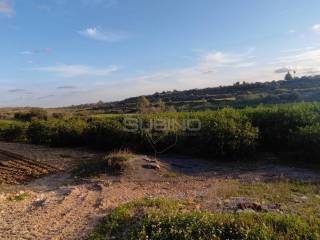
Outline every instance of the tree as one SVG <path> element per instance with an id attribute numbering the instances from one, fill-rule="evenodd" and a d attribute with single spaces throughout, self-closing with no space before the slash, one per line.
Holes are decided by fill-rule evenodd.
<path id="1" fill-rule="evenodd" d="M 174 106 L 172 105 L 170 106 L 169 106 L 167 111 L 170 112 L 176 112 L 176 110 Z"/>
<path id="2" fill-rule="evenodd" d="M 156 104 L 160 111 L 163 112 L 167 109 L 166 108 L 165 102 L 162 101 L 162 99 L 159 99 Z"/>
<path id="3" fill-rule="evenodd" d="M 150 105 L 150 103 L 148 99 L 146 97 L 142 96 L 138 98 L 137 105 L 137 110 L 141 113 L 147 112 Z"/>
<path id="4" fill-rule="evenodd" d="M 288 81 L 290 81 L 294 79 L 291 73 L 288 71 L 288 72 L 285 76 L 285 80 Z"/>
<path id="5" fill-rule="evenodd" d="M 14 118 L 21 121 L 29 121 L 37 119 L 38 120 L 47 120 L 48 118 L 48 113 L 44 109 L 38 108 L 33 108 L 28 112 L 21 112 L 15 113 Z"/>

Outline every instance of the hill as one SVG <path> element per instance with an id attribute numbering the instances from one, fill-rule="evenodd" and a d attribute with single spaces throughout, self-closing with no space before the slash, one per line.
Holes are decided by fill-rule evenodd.
<path id="1" fill-rule="evenodd" d="M 289 81 L 281 80 L 280 81 L 248 83 L 237 83 L 231 86 L 224 86 L 201 89 L 194 89 L 182 91 L 167 91 L 145 96 L 153 105 L 161 99 L 169 108 L 179 111 L 197 111 L 227 107 L 242 108 L 248 106 L 256 106 L 260 104 L 276 104 L 300 102 L 307 102 L 320 101 L 320 76 L 306 76 L 294 79 Z M 70 107 L 75 110 L 79 110 L 100 111 L 106 113 L 131 113 L 137 111 L 136 106 L 139 97 L 133 97 L 120 101 L 107 103 L 101 102 L 94 104 L 89 104 L 74 106 Z"/>

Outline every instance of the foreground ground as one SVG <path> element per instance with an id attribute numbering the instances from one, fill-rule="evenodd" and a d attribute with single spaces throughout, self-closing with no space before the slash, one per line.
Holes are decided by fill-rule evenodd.
<path id="1" fill-rule="evenodd" d="M 143 167 L 151 160 L 145 156 L 135 156 L 128 166 L 128 171 L 121 176 L 109 176 L 105 173 L 89 177 L 81 177 L 71 174 L 72 170 L 81 163 L 96 162 L 103 158 L 106 153 L 99 153 L 78 149 L 54 149 L 31 145 L 0 143 L 0 191 L 0 239 L 85 239 L 100 219 L 113 209 L 120 204 L 143 198 L 154 199 L 164 197 L 190 201 L 196 204 L 197 209 L 218 212 L 269 212 L 283 214 L 289 213 L 301 216 L 308 221 L 313 221 L 320 218 L 320 174 L 309 170 L 273 164 L 275 160 L 273 156 L 265 156 L 263 161 L 255 164 L 232 162 L 221 163 L 180 157 L 160 157 L 158 164 L 160 169 L 151 169 Z"/>

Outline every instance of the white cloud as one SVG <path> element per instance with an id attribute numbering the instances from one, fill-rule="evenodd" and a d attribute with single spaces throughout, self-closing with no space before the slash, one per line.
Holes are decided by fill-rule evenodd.
<path id="1" fill-rule="evenodd" d="M 112 65 L 108 67 L 104 68 L 98 68 L 82 65 L 60 65 L 58 66 L 52 66 L 42 67 L 32 68 L 28 70 L 36 71 L 53 73 L 57 73 L 65 77 L 70 77 L 91 76 L 98 76 L 102 77 L 103 76 L 107 76 L 116 71 L 120 68 L 116 65 Z"/>
<path id="2" fill-rule="evenodd" d="M 7 16 L 11 16 L 14 15 L 14 10 L 12 6 L 11 1 L 7 0 L 0 0 L 0 14 Z"/>
<path id="3" fill-rule="evenodd" d="M 255 58 L 251 53 L 255 50 L 250 48 L 247 52 L 239 54 L 240 53 L 229 53 L 217 51 L 218 52 L 211 52 L 204 55 L 200 61 L 200 62 L 196 67 L 197 69 L 201 69 L 206 72 L 210 72 L 215 71 L 219 68 L 233 67 L 234 68 L 250 67 L 255 65 L 255 62 L 251 60 Z"/>
<path id="4" fill-rule="evenodd" d="M 284 70 L 296 70 L 298 75 L 310 75 L 319 74 L 320 72 L 320 48 L 305 48 L 306 50 L 301 49 L 301 50 L 294 52 L 295 51 L 289 52 L 288 53 L 290 54 L 278 58 L 273 64 L 279 66 L 286 66 L 281 68 L 276 69 L 277 74 L 278 73 L 283 73 Z"/>
<path id="5" fill-rule="evenodd" d="M 127 35 L 123 33 L 109 32 L 103 30 L 99 27 L 91 27 L 77 32 L 81 35 L 92 39 L 100 41 L 115 42 L 125 40 L 127 37 Z"/>
<path id="6" fill-rule="evenodd" d="M 312 26 L 312 31 L 316 33 L 320 33 L 320 24 L 316 24 Z"/>

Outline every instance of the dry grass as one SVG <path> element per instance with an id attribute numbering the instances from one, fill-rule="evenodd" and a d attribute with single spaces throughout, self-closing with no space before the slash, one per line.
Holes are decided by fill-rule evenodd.
<path id="1" fill-rule="evenodd" d="M 106 163 L 108 170 L 114 173 L 114 174 L 118 174 L 122 173 L 125 169 L 126 164 L 125 163 L 130 160 L 134 158 L 134 154 L 127 150 L 119 150 L 121 151 L 116 151 L 111 153 L 107 155 L 104 159 Z"/>

